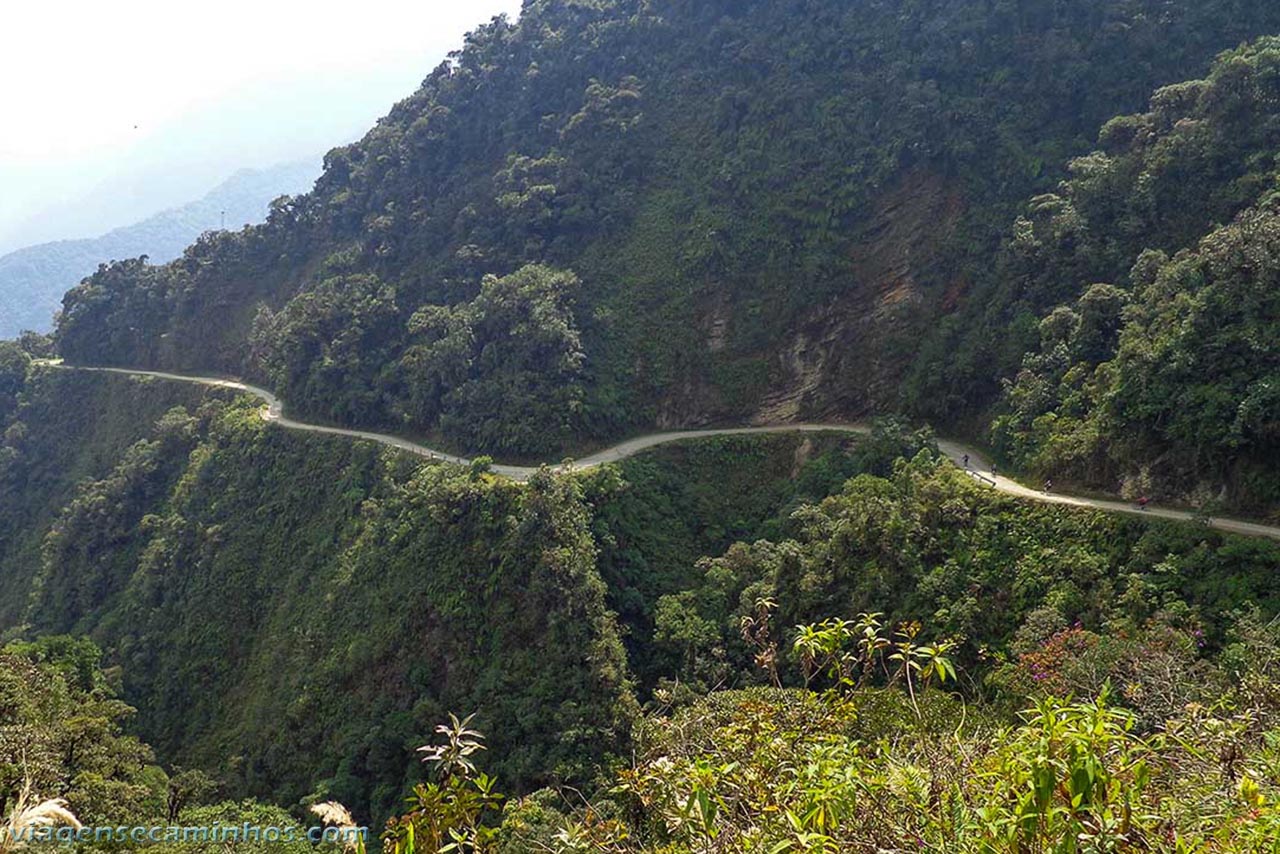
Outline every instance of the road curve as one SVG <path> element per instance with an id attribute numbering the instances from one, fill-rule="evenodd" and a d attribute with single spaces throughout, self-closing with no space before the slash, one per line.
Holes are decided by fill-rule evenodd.
<path id="1" fill-rule="evenodd" d="M 236 380 L 121 368 L 72 366 L 49 360 L 36 360 L 37 364 L 58 369 L 120 374 L 199 384 L 246 393 L 263 400 L 262 418 L 266 421 L 293 430 L 365 440 L 396 448 L 430 459 L 461 465 L 470 465 L 470 459 L 436 450 L 395 436 L 373 432 L 317 425 L 293 420 L 285 416 L 283 402 L 268 390 Z M 994 473 L 990 462 L 978 450 L 952 440 L 939 439 L 936 444 L 946 456 L 976 479 L 1006 494 L 1034 501 L 1185 522 L 1204 523 L 1204 519 L 1191 512 L 1149 506 L 1145 511 L 1127 503 L 1036 491 L 1008 478 Z M 677 441 L 720 436 L 814 432 L 870 433 L 866 425 L 854 423 L 813 423 L 664 432 L 634 438 L 565 465 L 576 470 L 587 469 L 628 458 L 650 448 Z M 1207 522 L 1212 527 L 1232 533 L 1280 540 L 1280 527 L 1232 519 L 1215 517 Z M 495 464 L 490 467 L 491 472 L 519 481 L 528 480 L 539 468 L 534 467 Z"/>
<path id="2" fill-rule="evenodd" d="M 976 450 L 951 440 L 937 440 L 938 448 L 958 465 L 963 465 L 964 457 L 968 456 L 970 473 L 976 478 L 1000 491 L 1017 497 L 1048 503 L 1185 522 L 1205 523 L 1205 518 L 1186 511 L 1160 508 L 1150 505 L 1145 511 L 1131 503 L 1073 496 L 1059 493 L 1049 493 L 1029 488 L 1011 479 L 994 473 L 990 462 Z M 1280 540 L 1280 527 L 1226 518 L 1215 517 L 1207 521 L 1211 527 L 1236 534 Z"/>

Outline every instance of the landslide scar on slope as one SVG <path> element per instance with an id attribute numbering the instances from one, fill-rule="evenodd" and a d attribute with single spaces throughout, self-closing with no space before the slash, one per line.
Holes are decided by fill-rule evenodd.
<path id="1" fill-rule="evenodd" d="M 900 344 L 927 310 L 931 296 L 946 288 L 930 287 L 946 280 L 947 271 L 942 268 L 941 248 L 964 212 L 964 202 L 957 188 L 932 171 L 917 169 L 906 173 L 875 201 L 872 212 L 860 227 L 853 251 L 849 289 L 833 300 L 814 309 L 777 354 L 772 388 L 752 420 L 759 424 L 819 417 L 860 418 L 892 399 L 911 349 Z"/>

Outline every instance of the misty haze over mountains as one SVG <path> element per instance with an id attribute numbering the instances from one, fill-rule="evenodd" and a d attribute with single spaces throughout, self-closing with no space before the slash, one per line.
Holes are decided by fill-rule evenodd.
<path id="1" fill-rule="evenodd" d="M 319 156 L 305 160 L 262 169 L 242 169 L 194 203 L 160 212 L 137 223 L 113 230 L 97 238 L 58 241 L 22 248 L 0 257 L 0 338 L 13 337 L 24 330 L 48 331 L 63 294 L 105 262 L 147 255 L 153 263 L 163 263 L 179 256 L 202 232 L 221 227 L 225 211 L 225 227 L 233 229 L 263 221 L 273 198 L 307 192 L 322 170 Z"/>
<path id="2" fill-rule="evenodd" d="M 239 0 L 188 9 L 151 0 L 116 4 L 13 4 L 6 11 L 6 30 L 17 35 L 0 54 L 0 71 L 10 83 L 0 90 L 0 188 L 0 254 L 48 241 L 93 237 L 195 199 L 239 168 L 291 162 L 354 140 L 456 46 L 459 32 L 496 14 L 519 12 L 516 0 L 485 0 L 459 5 L 432 0 L 375 0 L 362 15 L 339 20 L 297 0 L 260 4 Z M 189 14 L 200 23 L 174 38 L 172 27 Z M 44 39 L 54 31 L 62 34 L 55 46 Z"/>

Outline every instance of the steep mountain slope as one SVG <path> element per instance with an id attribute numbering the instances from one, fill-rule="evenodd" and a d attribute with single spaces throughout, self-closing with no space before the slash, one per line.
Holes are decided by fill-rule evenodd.
<path id="1" fill-rule="evenodd" d="M 1252 601 L 1275 613 L 1277 544 L 1227 537 L 1206 529 L 1020 502 L 981 487 L 937 456 L 927 435 L 886 426 L 852 446 L 830 437 L 736 437 L 670 448 L 575 477 L 538 476 L 529 485 L 494 479 L 482 469 L 441 466 L 365 443 L 282 430 L 261 421 L 252 401 L 186 384 L 34 368 L 12 344 L 0 343 L 0 628 L 6 638 L 85 633 L 101 645 L 126 701 L 137 706 L 136 729 L 164 761 L 215 775 L 228 798 L 256 795 L 284 805 L 337 797 L 377 823 L 423 773 L 414 750 L 448 712 L 477 711 L 491 749 L 479 761 L 512 794 L 546 783 L 589 790 L 628 743 L 637 711 L 630 675 L 662 702 L 687 701 L 711 686 L 752 684 L 764 678 L 746 625 L 762 601 L 774 601 L 781 664 L 790 667 L 791 624 L 883 608 L 892 620 L 920 620 L 970 640 L 959 657 L 980 676 L 987 652 L 1048 626 L 1138 626 L 1160 618 L 1223 643 L 1238 607 Z"/>
<path id="2" fill-rule="evenodd" d="M 11 354 L 11 345 L 0 341 L 0 467 L 0 624 L 7 630 L 23 623 L 32 582 L 38 572 L 45 535 L 66 505 L 74 498 L 79 482 L 105 477 L 119 462 L 126 450 L 152 433 L 155 426 L 173 406 L 195 407 L 210 396 L 204 389 L 166 387 L 162 385 L 97 380 L 68 373 L 48 375 L 38 383 L 24 382 L 25 366 Z"/>
<path id="3" fill-rule="evenodd" d="M 1220 834 L 1224 851 L 1272 850 L 1278 839 L 1280 545 L 1183 524 L 1027 502 L 990 490 L 940 457 L 929 432 L 885 420 L 868 440 L 751 436 L 678 446 L 574 476 L 543 472 L 526 485 L 343 438 L 285 431 L 263 422 L 250 401 L 185 385 L 43 369 L 18 346 L 0 341 L 0 633 L 22 639 L 70 632 L 96 641 L 157 756 L 216 774 L 228 793 L 292 806 L 336 797 L 376 823 L 426 778 L 404 827 L 499 835 L 474 851 L 583 850 L 693 852 L 738 845 L 775 850 L 905 850 L 928 842 L 975 852 L 1077 843 L 1146 851 Z M 843 416 L 890 409 L 991 428 L 1002 459 L 1049 476 L 1165 494 L 1275 509 L 1280 49 L 1280 6 L 1182 0 L 531 0 L 519 25 L 496 20 L 356 145 L 331 152 L 315 192 L 274 207 L 265 225 L 205 236 L 170 265 L 116 262 L 70 292 L 55 343 L 71 361 L 250 374 L 271 384 L 309 420 L 372 424 L 506 455 L 535 454 L 648 425 Z M 474 713 L 490 747 L 474 759 L 514 799 L 485 813 L 467 775 L 433 774 L 415 750 L 448 713 Z M 708 690 L 768 685 L 775 689 L 702 698 Z M 642 700 L 662 710 L 641 723 Z"/>
<path id="4" fill-rule="evenodd" d="M 476 450 L 526 453 L 644 426 L 862 413 L 900 407 L 933 415 L 980 411 L 996 395 L 998 374 L 933 371 L 946 352 L 920 344 L 948 340 L 943 319 L 968 305 L 1021 201 L 1054 185 L 1067 158 L 1088 152 L 1096 129 L 1114 114 L 1139 107 L 1155 87 L 1202 73 L 1217 52 L 1280 27 L 1280 10 L 1270 4 L 1141 0 L 868 2 L 679 2 L 534 0 L 516 24 L 495 20 L 356 145 L 331 152 L 315 192 L 273 212 L 264 227 L 204 239 L 169 267 L 116 264 L 68 295 L 58 346 L 70 360 L 247 373 L 267 380 L 312 416 L 451 435 Z M 1017 334 L 998 336 L 1003 348 L 980 365 L 1015 367 L 1031 340 Z M 530 432 L 528 413 L 541 407 L 557 417 Z"/>
<path id="5" fill-rule="evenodd" d="M 448 711 L 479 711 L 508 792 L 551 782 L 587 782 L 594 764 L 623 747 L 636 707 L 622 635 L 643 669 L 651 660 L 652 608 L 659 595 L 683 588 L 688 567 L 701 554 L 764 531 L 795 498 L 822 498 L 848 474 L 889 463 L 903 449 L 895 437 L 851 455 L 837 437 L 736 437 L 693 447 L 676 446 L 579 479 L 540 476 L 523 485 L 362 443 L 284 431 L 258 419 L 253 401 L 187 384 L 32 368 L 0 342 L 0 444 L 0 634 L 7 638 L 72 633 L 92 636 L 123 675 L 123 695 L 138 708 L 135 725 L 165 761 L 214 773 L 236 797 L 253 793 L 288 806 L 315 792 L 339 798 L 365 814 L 385 815 L 418 772 L 413 748 Z M 726 472 L 727 460 L 753 462 Z"/>
<path id="6" fill-rule="evenodd" d="M 1021 467 L 1110 489 L 1120 480 L 1129 494 L 1190 499 L 1210 509 L 1224 504 L 1280 512 L 1280 268 L 1280 39 L 1272 38 L 1223 56 L 1207 78 L 1159 90 L 1145 113 L 1115 119 L 1102 130 L 1102 150 L 1071 163 L 1071 178 L 1054 194 L 1038 197 L 1017 224 L 1004 259 L 1003 289 L 987 303 L 986 329 L 1000 322 L 1000 310 L 1045 312 L 1030 352 L 1008 388 L 993 432 L 1000 450 Z"/>
<path id="7" fill-rule="evenodd" d="M 512 785 L 588 778 L 592 761 L 620 748 L 635 708 L 617 628 L 607 612 L 587 506 L 574 483 L 546 475 L 525 486 L 459 468 L 436 466 L 368 444 L 294 434 L 263 423 L 253 402 L 161 382 L 37 371 L 22 382 L 21 403 L 0 422 L 0 573 L 5 635 L 91 634 L 125 672 L 123 694 L 138 706 L 137 726 L 166 759 L 206 768 L 239 794 L 254 792 L 291 805 L 319 787 L 366 811 L 390 809 L 417 763 L 411 746 L 451 709 L 482 709 L 503 769 Z M 122 408 L 131 409 L 137 433 L 107 433 Z"/>
<path id="8" fill-rule="evenodd" d="M 22 330 L 48 331 L 64 293 L 104 263 L 145 255 L 154 263 L 165 263 L 179 256 L 202 232 L 220 227 L 224 211 L 227 224 L 259 223 L 267 216 L 269 203 L 277 197 L 309 191 L 319 173 L 319 164 L 299 162 L 262 169 L 243 169 L 196 202 L 155 215 L 133 225 L 114 230 L 98 238 L 60 241 L 20 249 L 0 257 L 0 338 L 13 338 Z"/>

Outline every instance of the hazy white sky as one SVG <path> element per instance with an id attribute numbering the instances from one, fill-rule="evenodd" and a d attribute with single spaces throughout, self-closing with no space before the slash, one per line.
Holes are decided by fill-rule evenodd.
<path id="1" fill-rule="evenodd" d="M 518 14 L 520 0 L 366 0 L 338 3 L 315 0 L 5 0 L 0 41 L 0 252 L 15 244 L 103 230 L 199 195 L 236 169 L 313 156 L 356 137 L 397 100 L 408 95 L 448 51 L 460 46 L 464 32 L 500 13 Z"/>

